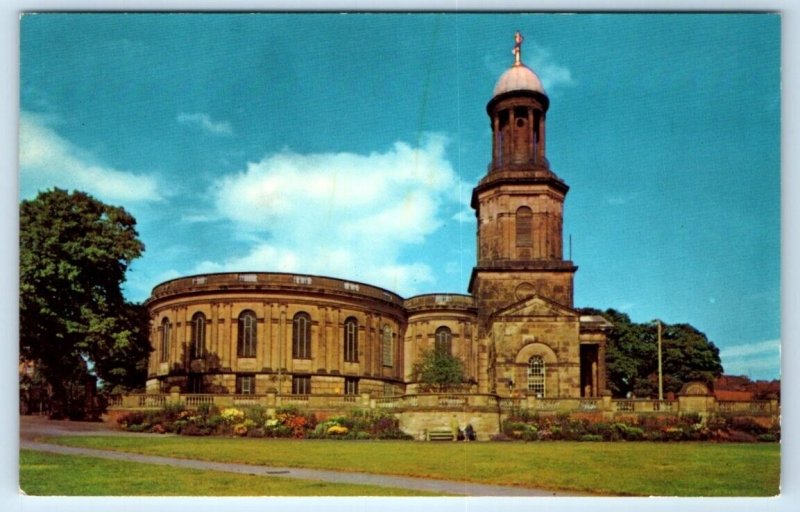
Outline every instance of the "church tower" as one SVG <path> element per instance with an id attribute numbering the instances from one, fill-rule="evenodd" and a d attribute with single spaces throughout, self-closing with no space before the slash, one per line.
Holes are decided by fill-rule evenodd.
<path id="1" fill-rule="evenodd" d="M 563 258 L 563 203 L 569 188 L 550 168 L 546 155 L 546 118 L 549 100 L 538 76 L 521 61 L 522 37 L 518 32 L 515 37 L 515 62 L 499 79 L 487 107 L 492 129 L 492 158 L 487 174 L 473 191 L 471 203 L 476 212 L 478 224 L 478 260 L 470 281 L 470 291 L 476 298 L 485 318 L 490 313 L 535 294 L 571 309 L 573 302 L 573 278 L 577 267 Z"/>
<path id="2" fill-rule="evenodd" d="M 594 396 L 604 387 L 604 366 L 600 361 L 605 335 L 587 324 L 573 307 L 573 281 L 577 267 L 563 256 L 563 204 L 569 188 L 551 169 L 546 154 L 546 123 L 549 99 L 539 78 L 522 60 L 522 36 L 516 32 L 513 64 L 498 80 L 487 108 L 492 130 L 492 155 L 487 174 L 473 190 L 471 204 L 477 216 L 477 263 L 472 272 L 469 289 L 475 300 L 478 313 L 477 333 L 480 346 L 479 367 L 479 389 L 483 392 L 540 398 Z"/>

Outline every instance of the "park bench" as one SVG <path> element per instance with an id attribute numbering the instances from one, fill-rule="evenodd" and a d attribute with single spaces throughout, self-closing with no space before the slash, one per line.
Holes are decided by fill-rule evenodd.
<path id="1" fill-rule="evenodd" d="M 442 427 L 433 429 L 427 431 L 427 435 L 426 437 L 428 441 L 453 441 L 453 433 L 451 429 Z"/>

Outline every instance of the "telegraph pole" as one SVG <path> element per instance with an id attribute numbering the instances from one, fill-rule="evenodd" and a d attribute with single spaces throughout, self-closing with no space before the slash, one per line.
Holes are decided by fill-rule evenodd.
<path id="1" fill-rule="evenodd" d="M 656 320 L 657 324 L 657 337 L 658 359 L 658 386 L 659 400 L 663 400 L 663 385 L 662 362 L 662 341 L 661 324 L 660 320 Z"/>

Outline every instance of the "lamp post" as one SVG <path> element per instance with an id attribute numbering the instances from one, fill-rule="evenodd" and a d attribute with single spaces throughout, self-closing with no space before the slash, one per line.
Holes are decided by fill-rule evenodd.
<path id="1" fill-rule="evenodd" d="M 662 361 L 662 342 L 661 323 L 658 319 L 656 320 L 657 326 L 657 338 L 658 360 L 658 396 L 660 401 L 663 400 L 663 384 Z"/>

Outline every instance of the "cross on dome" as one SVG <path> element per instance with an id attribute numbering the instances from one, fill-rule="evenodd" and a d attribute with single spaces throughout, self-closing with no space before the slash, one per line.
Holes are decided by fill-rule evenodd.
<path id="1" fill-rule="evenodd" d="M 524 39 L 520 32 L 516 31 L 514 39 L 515 43 L 514 47 L 512 51 L 515 56 L 514 66 L 522 66 L 521 55 L 521 46 L 524 40 Z"/>

